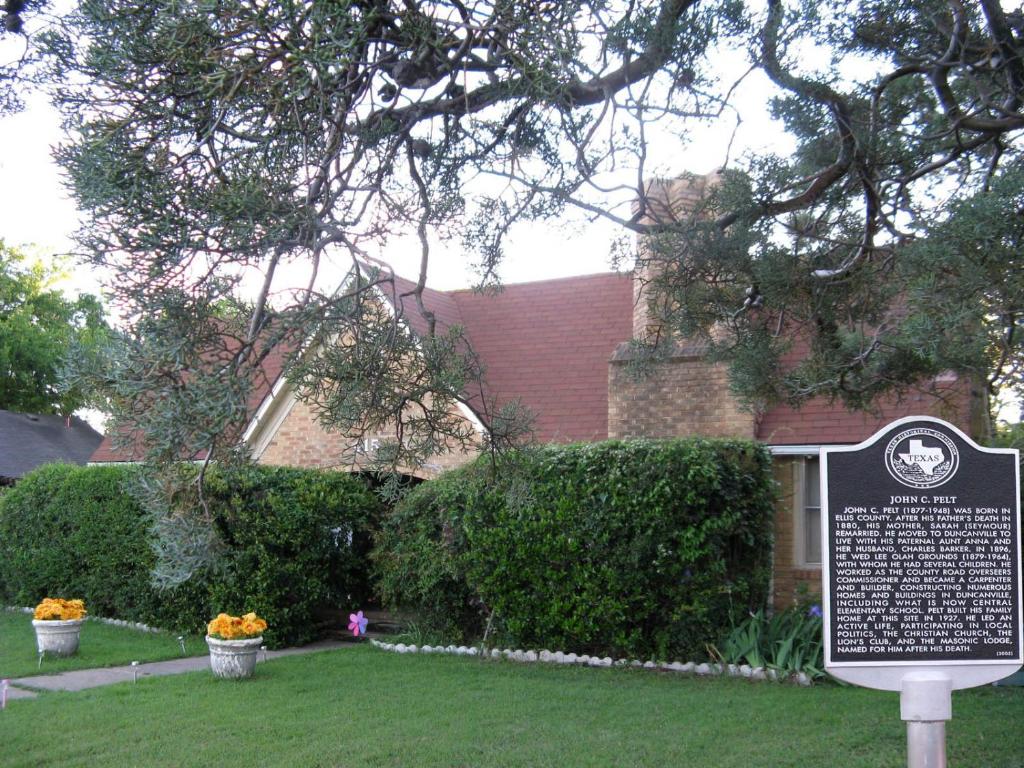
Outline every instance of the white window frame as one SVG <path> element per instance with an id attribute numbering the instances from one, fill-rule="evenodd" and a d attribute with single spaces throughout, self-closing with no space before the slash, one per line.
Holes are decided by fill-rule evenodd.
<path id="1" fill-rule="evenodd" d="M 822 565 L 820 557 L 816 562 L 808 560 L 807 533 L 806 519 L 807 515 L 807 465 L 809 461 L 819 461 L 818 456 L 801 456 L 794 463 L 794 502 L 793 506 L 794 526 L 794 563 L 798 568 L 807 569 L 821 569 Z M 821 507 L 819 498 L 818 512 L 820 521 Z"/>
<path id="2" fill-rule="evenodd" d="M 818 460 L 820 445 L 782 445 L 768 447 L 774 457 L 792 458 L 792 476 L 793 488 L 791 513 L 793 526 L 792 563 L 796 569 L 820 570 L 822 566 L 821 562 L 807 562 L 805 513 L 806 495 L 806 464 L 809 459 Z"/>

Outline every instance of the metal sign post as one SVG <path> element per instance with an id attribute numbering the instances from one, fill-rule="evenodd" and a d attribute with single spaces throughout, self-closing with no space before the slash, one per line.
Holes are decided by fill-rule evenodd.
<path id="1" fill-rule="evenodd" d="M 945 731 L 945 721 L 952 718 L 952 679 L 945 673 L 913 672 L 903 676 L 900 698 L 901 719 L 907 722 L 908 768 L 946 768 Z"/>
<path id="2" fill-rule="evenodd" d="M 901 718 L 907 722 L 909 768 L 946 768 L 945 722 L 952 717 L 951 691 L 990 683 L 1012 674 L 1024 664 L 1024 629 L 1022 623 L 1019 456 L 1016 450 L 982 448 L 951 424 L 931 417 L 910 417 L 893 422 L 858 446 L 821 448 L 821 475 L 825 667 L 836 678 L 867 687 L 900 692 Z"/>

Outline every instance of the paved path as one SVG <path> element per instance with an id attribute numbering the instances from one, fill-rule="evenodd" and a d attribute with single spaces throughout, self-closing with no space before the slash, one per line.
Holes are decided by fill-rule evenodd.
<path id="1" fill-rule="evenodd" d="M 139 677 L 172 675 L 201 670 L 209 668 L 209 656 L 199 656 L 156 662 L 142 663 L 135 667 L 125 666 L 76 670 L 53 675 L 42 675 L 11 679 L 7 699 L 31 698 L 37 696 L 36 691 L 77 691 L 100 686 L 132 681 L 135 675 Z M 286 656 L 352 647 L 353 643 L 329 640 L 298 647 L 258 653 L 259 662 Z"/>

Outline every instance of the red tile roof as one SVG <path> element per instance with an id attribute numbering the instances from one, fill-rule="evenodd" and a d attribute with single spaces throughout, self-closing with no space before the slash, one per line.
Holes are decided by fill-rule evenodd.
<path id="1" fill-rule="evenodd" d="M 420 313 L 413 293 L 417 282 L 394 275 L 393 286 L 389 283 L 381 284 L 380 290 L 390 304 L 398 308 L 401 315 L 416 334 L 422 336 L 426 334 L 428 329 L 427 319 Z M 440 333 L 453 326 L 465 326 L 456 299 L 456 291 L 443 292 L 425 287 L 423 293 L 423 302 L 426 309 L 434 314 L 437 325 L 436 330 Z"/>
<path id="2" fill-rule="evenodd" d="M 90 457 L 89 462 L 94 463 L 125 462 L 132 462 L 141 460 L 144 452 L 141 446 L 141 437 L 133 433 L 130 438 L 131 444 L 125 447 L 115 448 L 112 436 L 108 434 L 104 436 L 102 441 Z"/>
<path id="3" fill-rule="evenodd" d="M 630 274 L 610 273 L 509 285 L 496 293 L 482 293 L 469 290 L 441 291 L 425 288 L 423 295 L 425 307 L 435 314 L 439 332 L 460 325 L 485 368 L 484 388 L 487 398 L 500 405 L 518 399 L 535 415 L 535 438 L 545 442 L 594 441 L 608 438 L 608 360 L 617 345 L 630 337 L 632 326 L 632 283 Z M 413 332 L 423 335 L 428 324 L 419 312 L 413 294 L 414 282 L 395 276 L 393 287 L 385 282 L 380 289 L 388 301 L 399 308 Z M 254 415 L 282 372 L 286 354 L 276 350 L 264 360 L 262 374 L 248 401 L 249 411 Z M 108 435 L 93 455 L 92 462 L 116 462 L 140 460 L 144 452 L 138 441 L 127 449 L 115 450 Z"/>
<path id="4" fill-rule="evenodd" d="M 127 441 L 119 441 L 125 444 L 119 447 L 115 447 L 112 435 L 105 435 L 102 442 L 93 453 L 89 460 L 90 463 L 117 463 L 126 462 L 130 463 L 142 461 L 145 456 L 145 449 L 141 432 L 130 430 L 125 430 L 121 433 L 128 435 Z M 200 461 L 205 458 L 207 451 L 201 451 L 187 458 L 193 461 Z"/>
<path id="5" fill-rule="evenodd" d="M 632 336 L 633 291 L 631 274 L 608 273 L 507 285 L 497 293 L 462 290 L 445 292 L 424 290 L 424 306 L 436 315 L 439 330 L 459 324 L 484 367 L 484 386 L 486 397 L 499 405 L 518 399 L 535 415 L 534 436 L 542 442 L 596 441 L 608 438 L 608 362 L 616 346 Z M 427 323 L 417 310 L 414 297 L 406 295 L 403 300 L 404 317 L 416 333 L 425 333 Z M 394 294 L 400 297 L 413 290 L 415 283 L 396 277 Z"/>
<path id="6" fill-rule="evenodd" d="M 608 400 L 609 360 L 617 345 L 631 337 L 633 294 L 630 274 L 602 274 L 506 286 L 502 292 L 492 296 L 467 290 L 454 293 L 471 345 L 483 362 L 486 394 L 500 403 L 518 399 L 535 415 L 535 437 L 542 442 L 596 441 L 608 438 Z"/>
<path id="7" fill-rule="evenodd" d="M 944 418 L 970 434 L 971 430 L 970 386 L 967 380 L 953 375 L 931 382 L 923 382 L 919 389 L 909 391 L 900 397 L 886 396 L 877 399 L 870 411 L 850 411 L 839 402 L 832 402 L 822 397 L 813 398 L 796 409 L 784 404 L 773 405 L 761 415 L 757 427 L 757 438 L 770 445 L 806 445 L 858 443 L 868 438 L 884 425 L 896 419 L 912 415 L 929 414 Z M 792 367 L 809 354 L 810 348 L 806 340 L 796 335 L 789 351 L 782 359 L 783 366 Z"/>
<path id="8" fill-rule="evenodd" d="M 609 359 L 618 345 L 632 337 L 633 287 L 631 274 L 609 273 L 508 285 L 498 292 L 423 290 L 424 306 L 436 316 L 438 332 L 460 325 L 484 367 L 484 396 L 499 405 L 518 399 L 535 415 L 534 435 L 541 442 L 597 441 L 608 438 L 608 401 Z M 909 413 L 935 411 L 935 400 L 913 392 L 901 400 L 883 400 L 877 413 L 848 412 L 840 406 L 819 399 L 806 403 L 799 411 L 776 405 L 761 416 L 757 426 L 757 438 L 772 445 L 858 442 L 873 433 L 881 423 Z M 415 305 L 414 282 L 395 276 L 393 282 L 382 282 L 380 288 L 387 301 L 398 308 L 414 334 L 424 335 L 428 324 Z M 261 375 L 247 402 L 250 414 L 255 414 L 281 374 L 288 353 L 279 347 L 264 360 Z M 960 425 L 968 416 L 966 382 L 954 380 L 942 386 L 952 411 L 959 415 L 940 414 Z M 93 462 L 130 461 L 142 457 L 141 446 L 115 451 L 107 437 L 92 456 Z M 797 343 L 790 356 L 796 361 L 802 348 Z M 470 404 L 479 411 L 482 403 L 470 396 Z"/>
<path id="9" fill-rule="evenodd" d="M 967 433 L 971 434 L 969 383 L 963 379 L 956 379 L 946 384 L 940 383 L 936 388 L 939 396 L 924 389 L 910 392 L 900 397 L 882 397 L 871 412 L 848 410 L 838 403 L 830 403 L 824 398 L 816 398 L 804 403 L 798 410 L 786 405 L 772 406 L 762 417 L 757 428 L 757 438 L 770 445 L 809 445 L 858 443 L 868 438 L 884 425 L 899 418 L 914 415 L 934 415 L 949 421 Z"/>

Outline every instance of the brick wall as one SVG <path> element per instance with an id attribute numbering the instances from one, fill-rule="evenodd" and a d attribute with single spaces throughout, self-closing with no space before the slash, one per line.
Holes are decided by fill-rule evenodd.
<path id="1" fill-rule="evenodd" d="M 297 400 L 293 404 L 257 461 L 262 464 L 357 471 L 365 466 L 365 453 L 355 450 L 356 442 L 352 437 L 325 430 L 318 421 L 314 410 L 310 404 Z M 404 474 L 425 478 L 433 477 L 444 471 L 467 463 L 478 453 L 455 450 L 451 452 L 433 456 L 425 467 L 415 470 L 399 467 Z M 372 440 L 393 438 L 393 434 L 382 433 L 377 435 L 366 435 L 372 451 Z M 281 393 L 282 397 L 293 397 L 286 391 Z"/>
<path id="2" fill-rule="evenodd" d="M 753 414 L 742 410 L 729 392 L 726 367 L 705 361 L 701 348 L 677 348 L 668 361 L 652 365 L 641 373 L 636 370 L 633 350 L 628 343 L 620 346 L 610 363 L 609 378 L 609 437 L 615 439 L 638 437 L 664 438 L 697 435 L 708 437 L 734 437 L 753 438 L 755 427 Z"/>
<path id="3" fill-rule="evenodd" d="M 705 361 L 702 347 L 677 337 L 666 360 L 651 364 L 638 373 L 636 350 L 628 343 L 620 344 L 610 361 L 609 380 L 609 438 L 698 436 L 754 438 L 757 431 L 753 414 L 743 411 L 729 390 L 726 367 Z M 643 223 L 666 223 L 683 221 L 693 216 L 697 204 L 719 177 L 714 171 L 706 176 L 685 175 L 679 179 L 653 181 L 647 185 Z M 640 239 L 638 267 L 634 273 L 633 339 L 665 338 L 661 328 L 665 300 L 656 292 L 659 261 L 673 255 L 651 253 L 648 242 Z"/>

